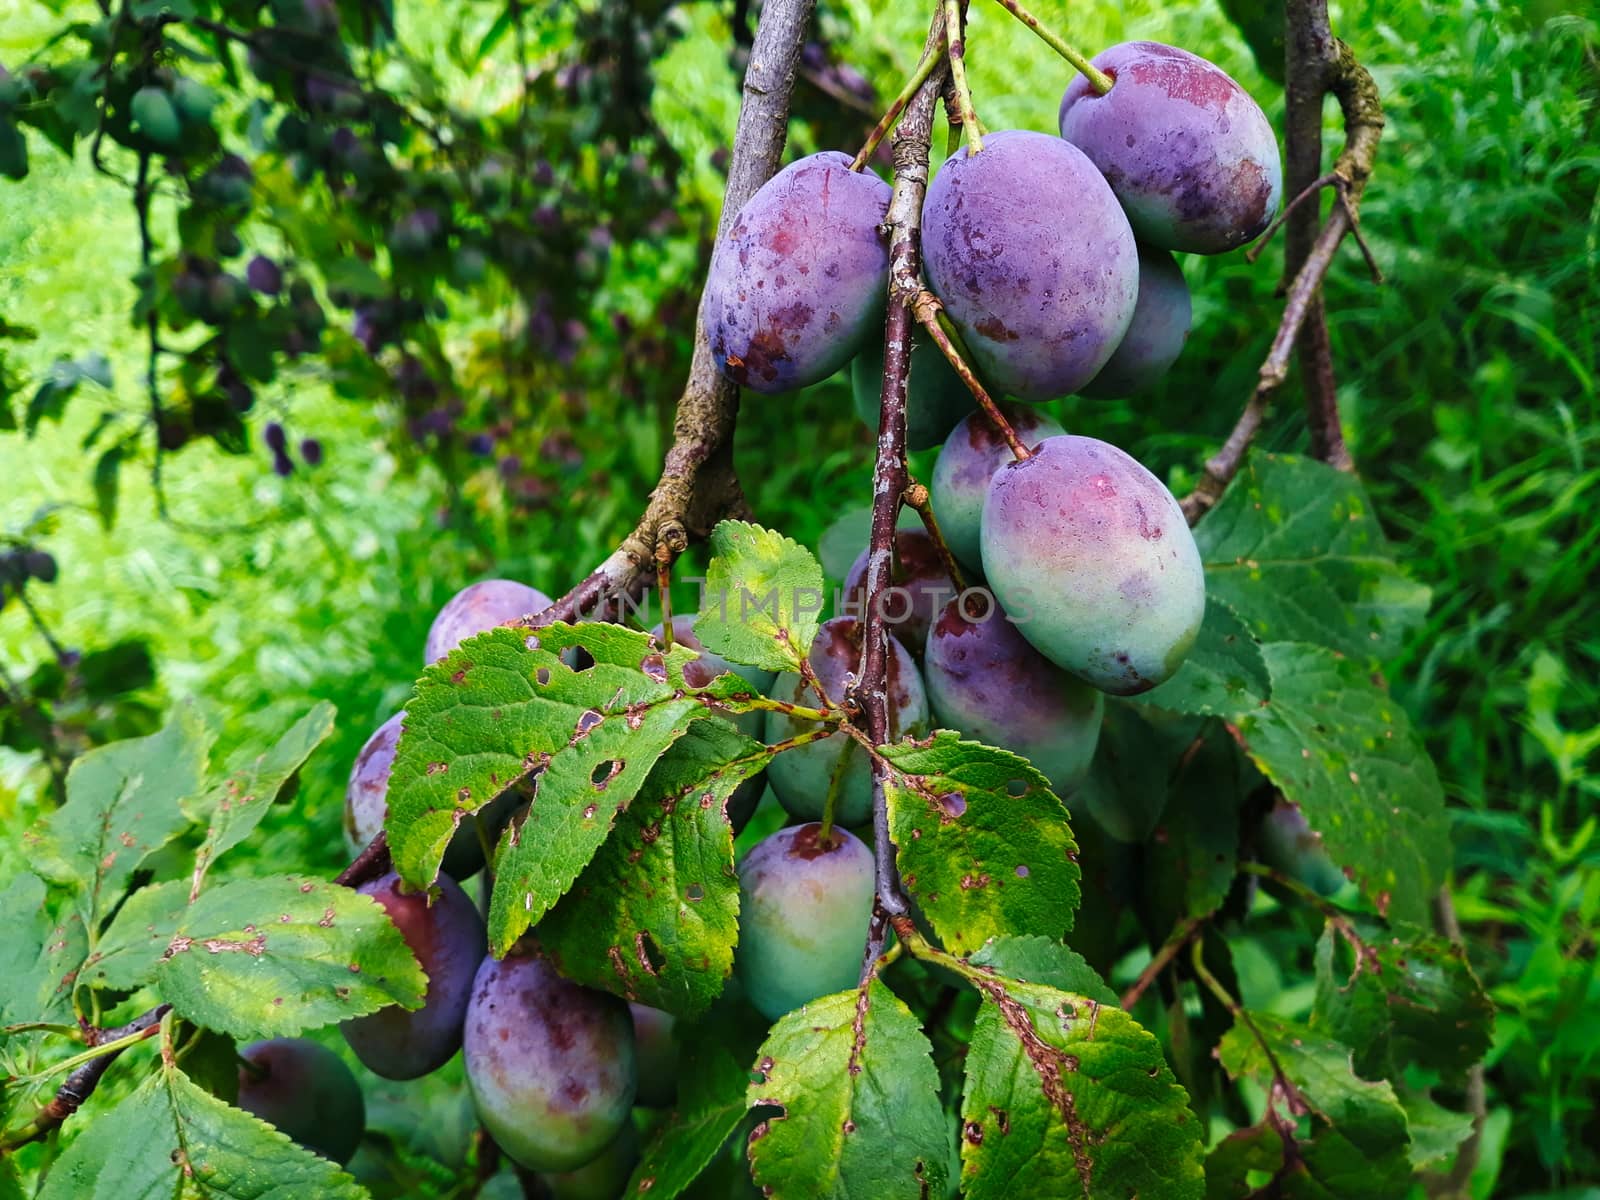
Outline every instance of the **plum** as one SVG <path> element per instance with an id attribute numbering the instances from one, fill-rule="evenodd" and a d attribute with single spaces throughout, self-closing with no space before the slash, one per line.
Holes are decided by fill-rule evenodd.
<path id="1" fill-rule="evenodd" d="M 619 1200 L 641 1156 L 636 1128 L 629 1121 L 614 1140 L 593 1159 L 569 1171 L 558 1173 L 544 1173 L 537 1176 L 549 1200 Z"/>
<path id="2" fill-rule="evenodd" d="M 1283 171 L 1274 130 L 1256 101 L 1219 67 L 1192 53 L 1156 42 L 1136 41 L 1113 46 L 1094 58 L 1094 65 L 1115 79 L 1111 90 L 1102 96 L 1080 75 L 1066 88 L 1059 114 L 1061 136 L 1077 146 L 1104 175 L 1140 239 L 1162 249 L 1207 254 L 1221 253 L 1250 242 L 1266 228 L 1280 207 Z"/>
<path id="3" fill-rule="evenodd" d="M 685 667 L 684 678 L 693 687 L 705 687 L 718 675 L 731 672 L 747 683 L 759 695 L 766 695 L 776 679 L 776 673 L 758 668 L 733 663 L 706 649 L 693 629 L 698 613 L 677 614 L 673 618 L 673 637 L 675 642 L 698 652 L 701 658 Z M 761 737 L 762 713 L 732 715 L 728 718 L 740 731 L 753 738 Z M 659 622 L 649 631 L 659 642 L 663 632 L 663 625 Z"/>
<path id="4" fill-rule="evenodd" d="M 413 1079 L 432 1072 L 448 1061 L 460 1046 L 465 1013 L 473 979 L 486 951 L 485 927 L 474 902 L 448 876 L 438 879 L 439 896 L 430 904 L 426 893 L 403 890 L 398 874 L 392 872 L 356 888 L 382 905 L 429 977 L 423 1007 L 411 1012 L 394 1005 L 341 1024 L 345 1039 L 362 1063 L 376 1074 L 395 1081 Z"/>
<path id="5" fill-rule="evenodd" d="M 238 1107 L 273 1125 L 303 1147 L 343 1165 L 353 1156 L 361 1140 L 366 1122 L 363 1094 L 350 1068 L 332 1051 L 318 1043 L 296 1037 L 257 1041 L 240 1049 Z"/>
<path id="6" fill-rule="evenodd" d="M 507 1156 L 533 1171 L 566 1172 L 594 1159 L 628 1122 L 636 1088 L 634 1025 L 624 1000 L 563 979 L 545 959 L 515 951 L 502 960 L 486 957 L 476 975 L 465 1023 L 463 1050 L 468 1082 L 480 1120 Z"/>
<path id="7" fill-rule="evenodd" d="M 1104 711 L 1104 694 L 1051 663 L 1024 638 L 997 605 L 974 601 L 963 613 L 960 601 L 952 601 L 942 612 L 929 638 L 923 671 L 935 720 L 967 737 L 1023 755 L 1049 779 L 1056 794 L 1066 796 L 1085 777 L 1095 753 Z"/>
<path id="8" fill-rule="evenodd" d="M 995 471 L 1015 457 L 1003 436 L 987 415 L 980 411 L 970 415 L 954 428 L 943 445 L 930 480 L 931 504 L 947 544 L 956 558 L 970 567 L 981 568 L 980 529 L 983 504 Z M 1002 405 L 1002 411 L 1025 446 L 1033 447 L 1046 437 L 1059 436 L 1065 432 L 1057 422 L 1036 408 Z"/>
<path id="9" fill-rule="evenodd" d="M 538 589 L 511 580 L 491 579 L 475 583 L 461 590 L 443 606 L 430 626 L 425 645 L 425 664 L 430 665 L 439 661 L 466 639 L 549 607 L 553 601 Z"/>
<path id="10" fill-rule="evenodd" d="M 1323 847 L 1321 835 L 1312 830 L 1298 805 L 1280 800 L 1263 818 L 1259 834 L 1261 856 L 1266 865 L 1303 884 L 1324 897 L 1331 897 L 1341 890 L 1347 877 Z"/>
<path id="11" fill-rule="evenodd" d="M 643 1004 L 630 1002 L 629 1007 L 634 1023 L 638 1077 L 637 1104 L 655 1107 L 671 1106 L 676 1096 L 679 1052 L 674 1035 L 676 1019 L 672 1014 Z"/>
<path id="12" fill-rule="evenodd" d="M 821 819 L 840 754 L 850 755 L 843 765 L 834 819 L 841 825 L 859 826 L 871 818 L 872 782 L 870 763 L 864 752 L 842 733 L 785 751 L 774 758 L 766 771 L 768 780 L 783 807 L 792 815 L 807 820 Z M 830 700 L 838 704 L 859 667 L 864 626 L 853 617 L 838 617 L 821 624 L 809 653 L 809 663 Z M 892 741 L 907 733 L 921 732 L 928 712 L 925 689 L 909 652 L 892 636 L 888 639 L 889 735 Z M 801 706 L 816 706 L 819 700 L 797 674 L 784 673 L 776 681 L 771 695 Z M 767 715 L 766 740 L 772 744 L 814 729 L 813 724 L 774 710 Z"/>
<path id="13" fill-rule="evenodd" d="M 347 850 L 357 855 L 383 829 L 387 816 L 387 790 L 405 715 L 403 711 L 385 721 L 366 742 L 356 758 L 348 781 L 343 823 Z M 467 879 L 483 866 L 484 858 L 478 827 L 482 823 L 491 844 L 524 797 L 516 787 L 491 801 L 472 817 L 462 819 L 446 848 L 441 865 L 442 872 L 457 880 Z"/>
<path id="14" fill-rule="evenodd" d="M 919 324 L 914 327 L 910 357 L 906 411 L 907 422 L 906 449 L 916 451 L 939 445 L 956 423 L 974 409 L 972 393 Z M 856 415 L 874 431 L 878 428 L 884 365 L 884 348 L 881 339 L 872 339 L 851 363 L 851 382 Z"/>
<path id="15" fill-rule="evenodd" d="M 824 839 L 820 824 L 810 823 L 778 830 L 752 848 L 739 865 L 741 900 L 735 970 L 749 1001 L 771 1021 L 818 997 L 855 986 L 859 975 L 874 893 L 873 853 L 859 838 L 836 826 Z"/>
<path id="16" fill-rule="evenodd" d="M 713 253 L 703 300 L 702 314 L 717 367 L 736 384 L 763 393 L 780 393 L 818 382 L 837 372 L 882 328 L 888 280 L 889 252 L 882 230 L 891 193 L 889 186 L 869 171 L 851 172 L 849 155 L 830 150 L 801 158 L 776 174 L 741 208 Z"/>
<path id="17" fill-rule="evenodd" d="M 981 535 L 984 569 L 995 594 L 1024 637 L 1052 662 L 1103 690 L 1118 695 L 1134 695 L 1156 686 L 1177 671 L 1198 633 L 1205 609 L 1205 585 L 1201 558 L 1177 501 L 1155 476 L 1122 450 L 1093 438 L 1064 435 L 1045 439 L 1028 459 L 1001 467 L 992 480 L 982 515 Z"/>
<path id="18" fill-rule="evenodd" d="M 1138 300 L 1127 334 L 1097 376 L 1080 390 L 1081 395 L 1098 398 L 1118 398 L 1140 393 L 1157 384 L 1180 355 L 1190 329 L 1192 313 L 1191 296 L 1181 269 L 1170 252 L 1139 244 L 1140 282 Z"/>
<path id="19" fill-rule="evenodd" d="M 880 606 L 890 632 L 913 654 L 921 655 L 931 625 L 946 602 L 955 596 L 957 590 L 930 535 L 922 528 L 897 529 L 894 539 L 894 556 L 890 583 L 897 591 L 886 593 L 880 598 Z M 869 549 L 864 549 L 853 563 L 844 583 L 845 613 L 861 617 L 866 613 L 866 577 Z"/>
<path id="20" fill-rule="evenodd" d="M 1138 263 L 1134 233 L 1105 180 L 1078 148 L 1058 138 L 1030 131 L 1004 131 L 986 135 L 981 153 L 965 149 L 946 161 L 928 189 L 924 215 L 923 245 L 927 278 L 960 332 L 981 378 L 994 390 L 1032 403 L 1074 392 L 1100 371 L 1126 333 L 1137 301 Z"/>

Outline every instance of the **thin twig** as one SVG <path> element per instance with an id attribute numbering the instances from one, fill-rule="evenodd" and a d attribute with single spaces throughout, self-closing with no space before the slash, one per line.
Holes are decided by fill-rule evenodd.
<path id="1" fill-rule="evenodd" d="M 866 166 L 903 111 L 906 105 L 942 60 L 937 48 L 933 51 L 924 53 L 912 75 L 869 134 L 861 150 L 851 164 L 851 171 L 860 171 Z M 942 47 L 944 40 L 941 36 L 940 43 Z"/>
<path id="2" fill-rule="evenodd" d="M 960 0 L 943 0 L 946 32 L 946 43 L 951 83 L 956 101 L 964 137 L 970 154 L 980 153 L 984 148 L 965 68 L 965 51 Z"/>
<path id="3" fill-rule="evenodd" d="M 1125 1010 L 1131 1010 L 1149 987 L 1191 940 L 1205 928 L 1210 918 L 1208 914 L 1201 917 L 1192 917 L 1181 922 L 1158 950 L 1133 984 L 1121 996 L 1118 1006 Z"/>

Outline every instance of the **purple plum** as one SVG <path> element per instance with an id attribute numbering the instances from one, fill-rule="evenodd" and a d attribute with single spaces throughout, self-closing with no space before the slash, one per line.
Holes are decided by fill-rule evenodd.
<path id="1" fill-rule="evenodd" d="M 921 527 L 896 530 L 890 583 L 893 590 L 882 595 L 879 603 L 889 630 L 902 645 L 916 655 L 921 655 L 931 625 L 946 602 L 955 596 L 957 590 L 930 535 Z M 844 613 L 860 617 L 866 614 L 866 578 L 869 550 L 864 549 L 851 566 L 844 583 Z"/>
<path id="2" fill-rule="evenodd" d="M 1197 636 L 1205 609 L 1205 583 L 1200 555 L 1177 501 L 1155 476 L 1122 450 L 1093 438 L 1065 435 L 1043 440 L 1029 459 L 1004 466 L 993 477 L 982 515 L 981 536 L 985 572 L 997 598 L 1025 638 L 1053 663 L 1109 693 L 1132 696 L 1156 686 L 1177 671 Z"/>
<path id="3" fill-rule="evenodd" d="M 1218 254 L 1248 243 L 1264 230 L 1278 211 L 1282 189 L 1282 166 L 1274 130 L 1257 102 L 1220 68 L 1188 51 L 1154 42 L 1138 41 L 1115 45 L 1093 58 L 1093 64 L 1115 80 L 1111 90 L 1102 96 L 1080 75 L 1067 87 L 1060 109 L 1060 134 L 1083 151 L 1106 178 L 1141 241 L 1166 250 Z"/>
<path id="4" fill-rule="evenodd" d="M 931 504 L 948 547 L 958 560 L 972 568 L 981 568 L 980 527 L 983 506 L 994 472 L 1013 459 L 1013 453 L 997 427 L 982 411 L 973 413 L 956 426 L 943 445 L 930 479 Z M 1057 422 L 1036 407 L 1002 406 L 1002 411 L 1025 446 L 1034 447 L 1046 437 L 1059 436 L 1065 432 Z"/>
<path id="5" fill-rule="evenodd" d="M 1099 373 L 1126 332 L 1137 301 L 1138 264 L 1134 233 L 1105 180 L 1078 148 L 1047 133 L 1004 131 L 986 135 L 981 153 L 964 149 L 945 162 L 928 189 L 924 215 L 923 245 L 927 278 L 959 330 L 981 378 L 994 390 L 1032 403 L 1072 393 Z"/>
<path id="6" fill-rule="evenodd" d="M 740 210 L 713 254 L 701 311 L 717 366 L 735 383 L 762 393 L 780 393 L 818 382 L 844 367 L 882 327 L 890 259 L 882 226 L 891 194 L 889 186 L 870 171 L 852 172 L 848 154 L 832 151 L 809 155 L 789 165 L 762 186 Z"/>
<path id="7" fill-rule="evenodd" d="M 430 665 L 441 660 L 466 639 L 549 607 L 553 601 L 538 589 L 510 580 L 492 579 L 475 583 L 461 590 L 443 606 L 430 626 L 425 645 L 425 664 Z"/>
<path id="8" fill-rule="evenodd" d="M 697 612 L 673 616 L 673 641 L 698 652 L 702 657 L 685 668 L 684 678 L 692 687 L 705 687 L 718 675 L 731 672 L 747 683 L 758 695 L 766 695 L 776 679 L 775 672 L 733 663 L 706 649 L 694 631 L 693 625 L 698 618 Z M 753 738 L 760 739 L 763 721 L 760 713 L 732 715 L 729 719 L 740 731 Z M 664 629 L 659 622 L 649 632 L 659 641 Z"/>
<path id="9" fill-rule="evenodd" d="M 238 1107 L 271 1124 L 305 1148 L 343 1165 L 354 1155 L 365 1129 L 365 1106 L 361 1089 L 349 1067 L 332 1051 L 318 1043 L 302 1038 L 282 1038 L 255 1042 L 240 1049 Z"/>
<path id="10" fill-rule="evenodd" d="M 438 879 L 439 896 L 430 904 L 427 893 L 404 890 L 398 875 L 392 872 L 356 888 L 382 905 L 429 977 L 423 1007 L 411 1012 L 394 1005 L 343 1023 L 341 1032 L 362 1063 L 376 1074 L 389 1079 L 408 1080 L 428 1074 L 446 1063 L 461 1045 L 462 1030 L 473 979 L 486 951 L 485 927 L 475 904 L 448 875 Z"/>
<path id="11" fill-rule="evenodd" d="M 1191 296 L 1181 269 L 1170 252 L 1139 244 L 1140 282 L 1138 300 L 1127 334 L 1101 372 L 1079 391 L 1084 396 L 1099 398 L 1125 397 L 1142 392 L 1158 383 L 1180 355 L 1190 329 L 1192 314 Z"/>

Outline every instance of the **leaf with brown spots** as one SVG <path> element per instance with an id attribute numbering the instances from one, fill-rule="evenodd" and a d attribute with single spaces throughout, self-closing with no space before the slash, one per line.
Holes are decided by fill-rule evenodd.
<path id="1" fill-rule="evenodd" d="M 0 1026 L 33 1021 L 72 1021 L 72 986 L 88 952 L 87 937 L 82 917 L 61 902 L 48 896 L 46 885 L 34 875 L 19 873 L 0 896 L 0 911 L 6 915 L 5 933 L 0 936 Z"/>
<path id="2" fill-rule="evenodd" d="M 86 1125 L 51 1169 L 38 1200 L 143 1200 L 158 1197 L 186 1200 L 286 1200 L 313 1196 L 320 1200 L 364 1200 L 368 1192 L 333 1163 L 301 1147 L 269 1124 L 207 1093 L 177 1067 L 164 1063 L 113 1109 Z"/>
<path id="3" fill-rule="evenodd" d="M 728 520 L 718 524 L 711 535 L 712 558 L 707 570 L 696 633 L 708 649 L 731 662 L 775 671 L 798 671 L 812 645 L 824 606 L 822 569 L 810 552 L 785 536 L 749 523 Z"/>
<path id="4" fill-rule="evenodd" d="M 881 748 L 892 767 L 885 788 L 891 830 L 903 883 L 947 949 L 959 954 L 975 950 L 990 938 L 1034 933 L 1058 940 L 1071 926 L 1080 898 L 1077 850 L 1066 811 L 1042 775 L 1020 757 L 940 730 L 929 742 L 907 741 Z"/>
<path id="5" fill-rule="evenodd" d="M 1034 1195 L 1187 1200 L 1203 1195 L 1201 1124 L 1164 1059 L 1160 1042 L 1124 1012 L 1077 993 L 996 976 L 977 985 L 983 997 L 967 1056 L 962 1115 L 962 1192 L 972 1200 L 999 1200 Z"/>
<path id="6" fill-rule="evenodd" d="M 325 881 L 284 876 L 226 881 L 208 889 L 190 904 L 188 879 L 142 889 L 126 903 L 84 969 L 84 979 L 96 986 L 123 989 L 149 984 L 186 1020 L 242 1038 L 288 1035 L 369 1013 L 390 1004 L 419 1008 L 426 988 L 426 978 L 404 939 L 375 900 Z"/>
<path id="7" fill-rule="evenodd" d="M 879 1200 L 924 1200 L 945 1195 L 950 1150 L 931 1047 L 916 1018 L 899 998 L 874 977 L 866 987 L 819 998 L 781 1018 L 762 1045 L 748 1093 L 750 1107 L 773 1106 L 781 1110 L 762 1121 L 751 1135 L 749 1154 L 755 1181 L 772 1200 L 850 1200 L 864 1196 Z"/>
<path id="8" fill-rule="evenodd" d="M 731 970 L 738 929 L 739 890 L 734 866 L 733 833 L 724 807 L 733 791 L 769 761 L 767 749 L 719 719 L 695 723 L 662 757 L 604 844 L 571 889 L 537 925 L 537 936 L 565 977 L 686 1017 L 701 1013 L 720 993 Z"/>

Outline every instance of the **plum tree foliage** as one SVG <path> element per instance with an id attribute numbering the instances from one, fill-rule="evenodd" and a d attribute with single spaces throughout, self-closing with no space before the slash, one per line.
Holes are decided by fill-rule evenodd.
<path id="1" fill-rule="evenodd" d="M 517 579 L 486 579 L 457 592 L 432 622 L 414 691 L 354 762 L 343 812 L 352 863 L 334 882 L 216 869 L 295 783 L 334 719 L 321 705 L 273 744 L 212 765 L 215 734 L 185 705 L 159 730 L 86 749 L 29 835 L 26 872 L 9 882 L 0 1029 L 7 1060 L 0 1195 L 155 1195 L 457 1196 L 504 1186 L 547 1197 L 1002 1197 L 1403 1196 L 1470 1135 L 1452 1088 L 1490 1046 L 1492 1008 L 1457 946 L 1421 927 L 1449 862 L 1442 788 L 1403 711 L 1375 682 L 1382 659 L 1423 616 L 1354 477 L 1321 461 L 1243 452 L 1272 362 L 1237 434 L 1205 467 L 1216 494 L 1182 501 L 1127 451 L 1091 435 L 1106 403 L 1075 405 L 1071 433 L 1042 405 L 1074 392 L 1115 401 L 1156 386 L 1181 352 L 1195 310 L 1176 252 L 1220 254 L 1261 236 L 1284 192 L 1275 135 L 1254 99 L 1203 57 L 1141 41 L 1087 59 L 1019 11 L 1075 68 L 1054 134 L 984 130 L 971 98 L 958 3 L 937 5 L 925 59 L 858 156 L 827 149 L 777 169 L 798 71 L 835 100 L 863 82 L 804 36 L 810 4 L 767 0 L 752 36 L 741 4 L 733 22 L 749 72 L 723 235 L 712 248 L 693 363 L 662 481 L 636 534 L 559 600 Z M 574 355 L 609 237 L 645 233 L 672 150 L 648 115 L 648 60 L 675 28 L 667 3 L 584 7 L 560 72 L 532 70 L 519 5 L 487 31 L 525 56 L 522 102 L 458 142 L 462 114 L 412 109 L 378 84 L 351 22 L 389 19 L 341 0 L 271 4 L 269 17 L 190 0 L 129 7 L 66 32 L 92 52 L 0 73 L 0 174 L 27 172 L 23 124 L 70 152 L 81 138 L 127 157 L 145 246 L 139 311 L 155 363 L 148 427 L 108 435 L 173 451 L 199 434 L 241 449 L 256 390 L 295 357 L 378 363 L 425 437 L 449 441 L 448 365 L 424 332 L 441 290 L 507 271 L 544 380 Z M 831 598 L 812 552 L 747 517 L 728 454 L 741 386 L 760 404 L 849 367 L 856 408 L 878 429 L 870 540 Z M 1246 1008 L 1233 955 L 1240 930 L 1261 924 L 1316 964 L 1303 1021 Z M 286 179 L 339 197 L 340 262 L 264 251 L 256 226 L 287 213 Z M 632 606 L 696 538 L 711 543 L 699 612 L 651 618 Z M 0 603 L 57 577 L 50 554 L 27 538 L 0 550 Z M 222 119 L 243 68 L 254 80 L 250 136 L 282 159 L 266 180 Z M 61 366 L 30 407 L 33 426 L 106 371 L 91 357 Z M 280 474 L 317 465 L 317 442 L 273 421 L 261 435 Z M 152 171 L 182 197 L 178 246 L 163 246 L 149 221 Z M 935 104 L 963 141 L 927 179 Z M 234 76 L 201 80 L 194 40 L 228 59 Z M 305 1033 L 337 1025 L 361 1071 Z M 1351 221 L 1365 174 L 1349 173 L 1334 222 Z M 907 450 L 936 447 L 929 487 L 911 476 Z M 1307 317 L 1314 281 L 1291 286 L 1285 321 Z M 1347 121 L 1366 75 L 1341 56 Z M 896 119 L 892 185 L 871 167 Z M 844 518 L 824 540 L 851 553 L 860 529 Z M 165 370 L 182 376 L 182 406 L 164 403 Z"/>

